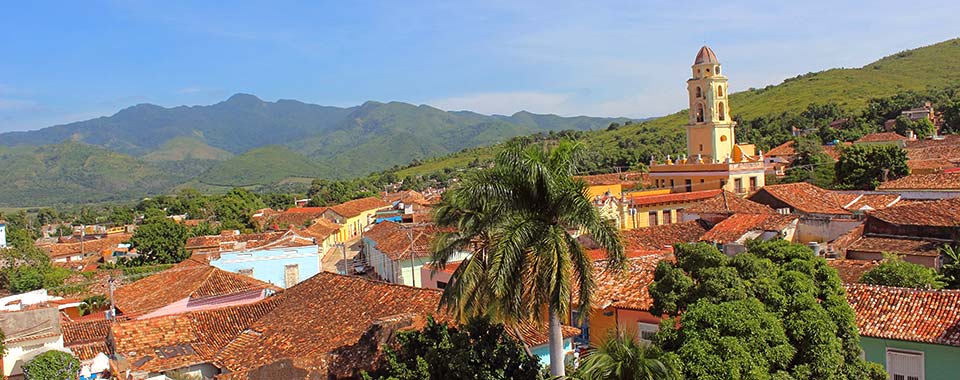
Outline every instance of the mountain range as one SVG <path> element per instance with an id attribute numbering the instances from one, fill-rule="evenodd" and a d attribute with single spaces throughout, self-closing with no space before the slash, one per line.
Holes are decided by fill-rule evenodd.
<path id="1" fill-rule="evenodd" d="M 494 144 L 512 137 L 547 131 L 600 129 L 614 122 L 625 122 L 625 118 L 567 117 L 519 112 L 510 116 L 481 114 L 465 111 L 450 112 L 424 105 L 417 106 L 399 102 L 380 103 L 371 101 L 355 107 L 330 107 L 289 100 L 268 102 L 248 94 L 237 94 L 222 102 L 207 106 L 183 106 L 168 108 L 150 104 L 142 104 L 124 109 L 111 116 L 29 131 L 0 133 L 0 165 L 9 169 L 0 186 L 0 205 L 16 206 L 107 201 L 132 199 L 185 186 L 215 191 L 237 186 L 258 187 L 287 182 L 307 182 L 316 177 L 336 179 L 362 176 L 371 172 L 452 153 L 466 148 Z"/>

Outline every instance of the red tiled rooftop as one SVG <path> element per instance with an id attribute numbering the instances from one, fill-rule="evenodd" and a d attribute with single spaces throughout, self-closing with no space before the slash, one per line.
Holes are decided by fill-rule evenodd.
<path id="1" fill-rule="evenodd" d="M 764 156 L 769 157 L 791 157 L 796 156 L 795 144 L 793 140 L 788 140 L 788 141 L 778 146 L 771 149 L 767 152 L 764 153 Z"/>
<path id="2" fill-rule="evenodd" d="M 739 197 L 732 193 L 727 191 L 723 191 L 710 198 L 700 201 L 684 209 L 684 213 L 701 214 L 722 214 L 745 213 L 761 214 L 764 213 L 775 213 L 775 211 L 768 206 L 754 202 L 744 198 Z"/>
<path id="3" fill-rule="evenodd" d="M 843 196 L 839 196 L 835 193 L 805 182 L 787 184 L 769 185 L 762 188 L 756 193 L 750 196 L 750 199 L 758 199 L 759 194 L 765 193 L 787 204 L 796 210 L 805 213 L 830 214 L 838 214 L 847 215 L 851 213 L 842 207 L 847 202 L 842 202 L 846 199 L 849 203 L 850 198 Z"/>
<path id="4" fill-rule="evenodd" d="M 416 257 L 425 257 L 431 255 L 431 244 L 433 239 L 440 230 L 433 224 L 410 226 L 402 226 L 396 222 L 385 221 L 376 225 L 369 231 L 364 234 L 365 239 L 375 242 L 374 249 L 378 250 L 393 260 L 410 259 L 411 252 Z"/>
<path id="5" fill-rule="evenodd" d="M 858 283 L 864 273 L 874 268 L 879 264 L 877 261 L 863 260 L 835 259 L 837 260 L 828 260 L 827 263 L 837 271 L 843 283 Z"/>
<path id="6" fill-rule="evenodd" d="M 870 217 L 878 219 L 891 224 L 900 225 L 911 225 L 945 227 L 956 227 L 960 226 L 960 198 L 954 198 L 935 201 L 910 203 L 867 213 Z"/>
<path id="7" fill-rule="evenodd" d="M 596 286 L 594 290 L 592 307 L 602 309 L 608 307 L 635 310 L 649 310 L 653 302 L 647 287 L 654 281 L 654 272 L 658 263 L 663 260 L 673 260 L 673 254 L 658 254 L 627 259 L 626 268 L 621 270 L 607 269 L 607 262 L 603 260 L 595 261 L 593 272 Z M 577 298 L 578 290 L 573 288 L 573 299 Z"/>
<path id="8" fill-rule="evenodd" d="M 389 207 L 392 205 L 377 197 L 368 197 L 349 201 L 338 205 L 329 207 L 329 209 L 337 214 L 347 218 L 355 217 L 366 211 L 374 210 Z"/>
<path id="9" fill-rule="evenodd" d="M 855 141 L 856 143 L 873 142 L 883 142 L 902 141 L 906 141 L 907 137 L 898 134 L 894 132 L 882 132 L 878 133 L 874 133 L 868 134 Z"/>
<path id="10" fill-rule="evenodd" d="M 63 257 L 95 252 L 98 253 L 104 250 L 116 248 L 118 244 L 129 241 L 133 234 L 122 233 L 96 239 L 90 238 L 84 239 L 83 243 L 79 242 L 57 243 L 46 245 L 40 245 L 39 247 L 48 253 L 51 258 Z"/>
<path id="11" fill-rule="evenodd" d="M 767 214 L 735 214 L 720 222 L 704 234 L 699 240 L 703 241 L 723 243 L 736 241 L 749 232 L 754 231 L 781 231 L 799 218 L 795 215 Z"/>
<path id="12" fill-rule="evenodd" d="M 698 221 L 691 221 L 679 223 L 639 228 L 621 232 L 625 251 L 663 251 L 667 246 L 671 246 L 677 243 L 684 243 L 697 242 L 706 230 Z"/>
<path id="13" fill-rule="evenodd" d="M 654 195 L 632 196 L 629 198 L 630 204 L 639 207 L 660 204 L 685 203 L 708 199 L 721 194 L 722 190 L 716 189 L 714 190 L 708 190 L 689 192 Z"/>
<path id="14" fill-rule="evenodd" d="M 218 250 L 222 244 L 238 243 L 246 248 L 255 248 L 269 243 L 283 236 L 287 231 L 270 232 L 250 234 L 231 234 L 228 230 L 219 235 L 213 235 L 193 237 L 188 239 L 185 247 L 188 251 L 205 250 L 213 249 Z"/>
<path id="15" fill-rule="evenodd" d="M 960 290 L 927 290 L 858 284 L 845 284 L 847 299 L 855 313 L 860 335 L 868 337 L 956 346 L 960 345 Z"/>
<path id="16" fill-rule="evenodd" d="M 933 241 L 913 239 L 888 237 L 868 236 L 862 237 L 850 245 L 846 250 L 853 251 L 875 253 L 893 253 L 914 256 L 936 257 L 940 255 L 939 249 L 946 243 Z"/>
<path id="17" fill-rule="evenodd" d="M 913 174 L 897 179 L 881 183 L 878 187 L 879 190 L 947 190 L 960 191 L 960 173 L 936 173 L 934 174 Z"/>

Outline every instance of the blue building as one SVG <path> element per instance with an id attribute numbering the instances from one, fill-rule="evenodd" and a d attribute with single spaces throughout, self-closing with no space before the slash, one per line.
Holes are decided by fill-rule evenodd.
<path id="1" fill-rule="evenodd" d="M 6 239 L 6 224 L 4 220 L 0 219 L 0 248 L 4 248 L 7 246 Z"/>
<path id="2" fill-rule="evenodd" d="M 288 288 L 300 282 L 317 274 L 321 271 L 321 258 L 318 245 L 286 246 L 266 246 L 254 249 L 226 252 L 220 252 L 218 258 L 211 258 L 210 265 L 226 271 L 247 275 L 259 280 L 273 284 L 284 288 Z"/>

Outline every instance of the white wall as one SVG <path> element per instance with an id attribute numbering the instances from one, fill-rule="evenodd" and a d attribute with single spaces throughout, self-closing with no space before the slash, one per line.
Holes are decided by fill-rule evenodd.
<path id="1" fill-rule="evenodd" d="M 70 353 L 63 345 L 62 335 L 57 336 L 44 339 L 37 339 L 8 345 L 7 352 L 3 357 L 3 370 L 4 376 L 8 376 L 22 374 L 22 365 L 39 355 L 47 351 L 56 350 Z"/>

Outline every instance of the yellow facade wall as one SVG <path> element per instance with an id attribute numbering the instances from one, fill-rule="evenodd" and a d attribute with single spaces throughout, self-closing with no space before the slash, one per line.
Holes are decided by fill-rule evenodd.
<path id="1" fill-rule="evenodd" d="M 608 193 L 613 196 L 619 197 L 622 192 L 622 184 L 609 184 L 607 185 L 592 185 L 588 187 L 587 192 L 588 199 L 592 200 L 599 196 L 602 196 Z"/>

